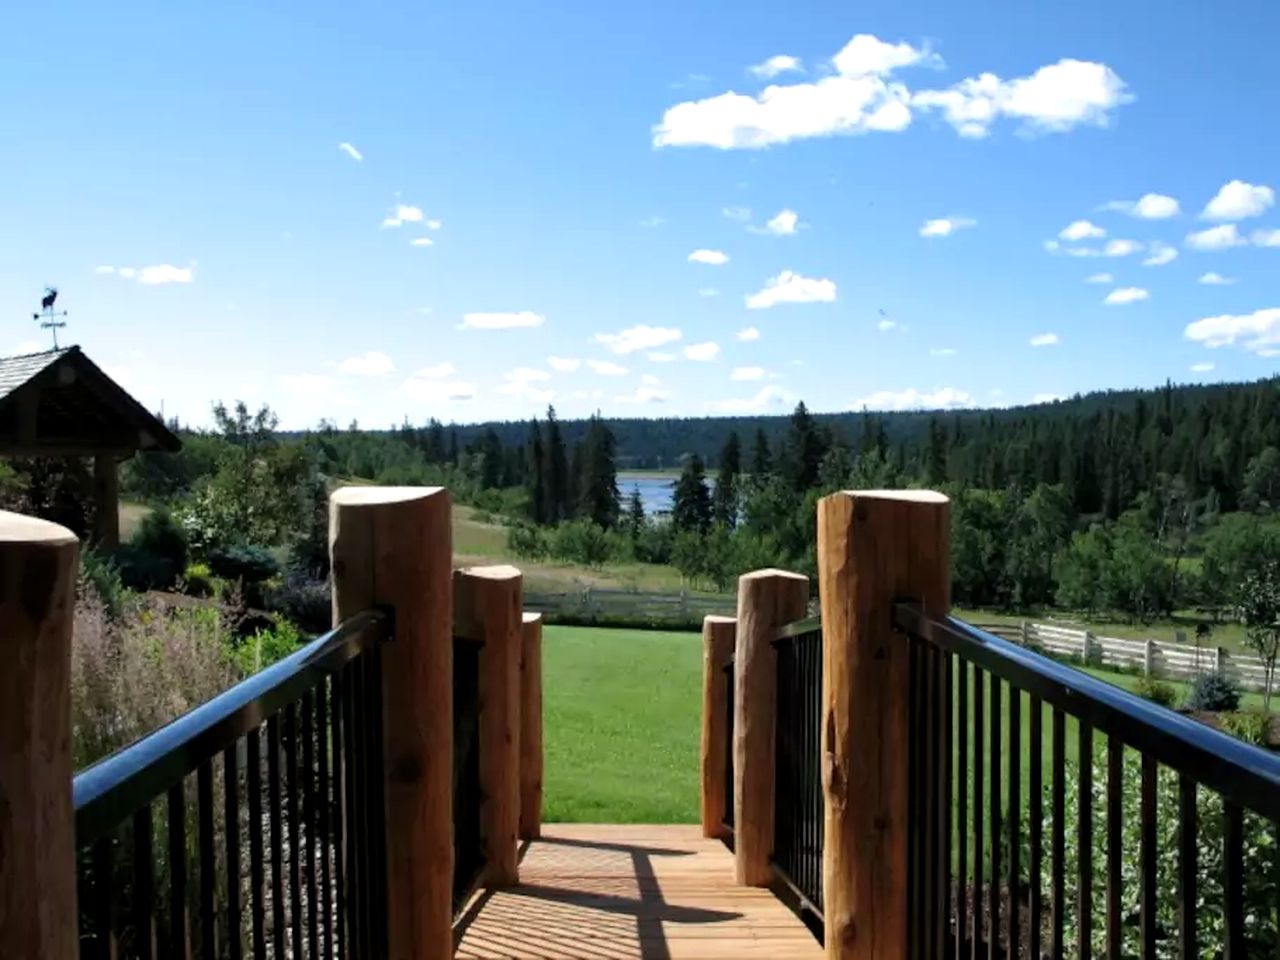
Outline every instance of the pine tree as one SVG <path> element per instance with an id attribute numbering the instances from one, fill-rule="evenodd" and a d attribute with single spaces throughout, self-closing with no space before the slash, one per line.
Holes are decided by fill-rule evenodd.
<path id="1" fill-rule="evenodd" d="M 449 441 L 449 445 L 447 457 L 447 462 L 452 466 L 457 466 L 459 459 L 459 441 L 457 427 L 450 428 Z"/>
<path id="2" fill-rule="evenodd" d="M 741 470 L 741 446 L 737 431 L 732 431 L 719 456 L 719 469 L 714 492 L 714 517 L 715 521 L 731 529 L 736 525 L 738 513 L 738 501 L 737 478 Z"/>
<path id="3" fill-rule="evenodd" d="M 672 512 L 672 526 L 678 531 L 690 531 L 704 534 L 711 526 L 713 511 L 711 496 L 706 483 L 703 460 L 695 453 L 686 460 L 682 473 L 675 487 Z"/>
<path id="4" fill-rule="evenodd" d="M 530 506 L 530 517 L 535 524 L 541 525 L 548 522 L 546 510 L 547 506 L 547 497 L 545 481 L 545 450 L 540 427 L 535 417 L 530 423 L 528 437 L 528 451 L 527 460 L 529 468 L 526 486 L 529 494 Z"/>
<path id="5" fill-rule="evenodd" d="M 947 466 L 948 450 L 946 433 L 937 417 L 930 418 L 928 457 L 926 465 L 926 482 L 931 485 L 936 486 L 945 482 L 947 478 Z"/>
<path id="6" fill-rule="evenodd" d="M 638 540 L 645 528 L 646 518 L 642 498 L 638 487 L 634 487 L 630 495 L 626 522 L 628 533 L 633 541 Z"/>
<path id="7" fill-rule="evenodd" d="M 597 412 L 590 419 L 582 447 L 578 500 L 580 513 L 606 529 L 613 527 L 618 521 L 619 511 L 619 493 L 616 480 L 616 439 L 611 431 Z"/>
<path id="8" fill-rule="evenodd" d="M 802 400 L 792 414 L 789 432 L 784 447 L 782 473 L 793 491 L 804 492 L 817 485 L 820 466 L 829 444 L 823 432 L 810 415 Z"/>
<path id="9" fill-rule="evenodd" d="M 772 458 L 768 438 L 763 428 L 757 428 L 753 446 L 751 469 L 752 477 L 763 478 L 772 472 Z"/>
<path id="10" fill-rule="evenodd" d="M 438 420 L 432 417 L 428 424 L 425 448 L 425 455 L 428 462 L 435 464 L 443 463 L 446 456 L 446 449 L 443 424 Z"/>
<path id="11" fill-rule="evenodd" d="M 569 479 L 565 445 L 559 424 L 556 418 L 554 407 L 548 406 L 543 458 L 544 462 L 543 478 L 544 490 L 544 523 L 556 524 L 569 516 Z"/>

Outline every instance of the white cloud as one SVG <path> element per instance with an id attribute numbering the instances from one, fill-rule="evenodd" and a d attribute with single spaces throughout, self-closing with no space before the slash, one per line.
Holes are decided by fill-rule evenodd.
<path id="1" fill-rule="evenodd" d="M 711 408 L 724 413 L 747 413 L 758 412 L 773 408 L 782 408 L 795 402 L 795 396 L 777 385 L 769 384 L 764 386 L 753 396 L 745 398 L 731 398 L 710 403 Z"/>
<path id="2" fill-rule="evenodd" d="M 1033 336 L 1029 341 L 1029 345 L 1033 347 L 1040 347 L 1057 345 L 1060 343 L 1060 339 L 1056 333 L 1049 332 Z"/>
<path id="3" fill-rule="evenodd" d="M 131 267 L 121 267 L 116 271 L 118 276 L 124 279 L 135 279 L 138 274 L 138 269 Z"/>
<path id="4" fill-rule="evenodd" d="M 1112 290 L 1105 298 L 1103 303 L 1107 305 L 1123 305 L 1148 300 L 1150 295 L 1146 289 L 1135 287 L 1125 287 Z"/>
<path id="5" fill-rule="evenodd" d="M 708 362 L 716 359 L 720 352 L 720 347 L 718 343 L 711 341 L 687 345 L 684 350 L 684 356 L 688 359 L 696 361 Z"/>
<path id="6" fill-rule="evenodd" d="M 1086 278 L 1085 282 L 1091 284 L 1110 284 L 1114 282 L 1114 278 L 1112 274 L 1103 272 L 1093 274 Z"/>
<path id="7" fill-rule="evenodd" d="M 1103 209 L 1122 212 L 1141 219 L 1166 219 L 1179 215 L 1181 211 L 1179 202 L 1173 197 L 1149 192 L 1135 201 L 1112 201 L 1104 205 Z"/>
<path id="8" fill-rule="evenodd" d="M 885 75 L 898 68 L 920 65 L 939 67 L 943 66 L 941 58 L 925 47 L 916 49 L 904 41 L 893 45 L 869 34 L 855 35 L 833 58 L 832 64 L 840 74 L 851 76 Z"/>
<path id="9" fill-rule="evenodd" d="M 400 392 L 416 402 L 444 404 L 466 402 L 474 399 L 476 395 L 476 388 L 468 382 L 455 380 L 442 380 L 417 374 L 403 381 L 400 387 Z"/>
<path id="10" fill-rule="evenodd" d="M 410 246 L 421 247 L 431 246 L 435 243 L 430 237 L 418 237 L 410 240 Z"/>
<path id="11" fill-rule="evenodd" d="M 615 353 L 624 355 L 643 350 L 650 350 L 680 339 L 682 335 L 680 330 L 675 328 L 655 327 L 644 325 L 637 325 L 615 333 L 599 333 L 594 336 L 594 341 L 607 346 Z"/>
<path id="12" fill-rule="evenodd" d="M 332 392 L 334 385 L 333 378 L 322 374 L 288 374 L 278 377 L 281 386 L 290 393 L 300 397 L 328 397 Z"/>
<path id="13" fill-rule="evenodd" d="M 898 325 L 898 323 L 891 319 L 885 318 L 878 321 L 877 326 L 877 330 L 881 332 L 886 332 L 894 330 Z"/>
<path id="14" fill-rule="evenodd" d="M 1044 241 L 1043 246 L 1046 251 L 1055 255 L 1065 255 L 1078 258 L 1095 258 L 1103 255 L 1103 249 L 1088 247 L 1064 247 L 1056 238 Z"/>
<path id="15" fill-rule="evenodd" d="M 629 372 L 627 368 L 613 362 L 589 359 L 585 362 L 589 368 L 598 375 L 607 376 L 622 376 Z"/>
<path id="16" fill-rule="evenodd" d="M 647 354 L 647 358 L 652 362 L 661 363 L 673 362 L 677 359 L 677 355 L 667 352 L 659 352 L 655 351 Z"/>
<path id="17" fill-rule="evenodd" d="M 557 372 L 567 373 L 576 371 L 581 365 L 581 360 L 577 358 L 572 358 L 556 356 L 549 356 L 547 359 L 548 364 Z"/>
<path id="18" fill-rule="evenodd" d="M 391 210 L 384 219 L 381 226 L 385 228 L 399 227 L 405 223 L 418 223 L 424 221 L 424 213 L 420 207 L 397 203 Z"/>
<path id="19" fill-rule="evenodd" d="M 660 378 L 652 374 L 644 374 L 641 379 L 642 384 L 650 386 L 656 386 L 661 385 L 662 382 Z"/>
<path id="20" fill-rule="evenodd" d="M 731 220 L 744 223 L 750 220 L 752 213 L 750 207 L 740 206 L 730 206 L 722 209 L 722 215 Z"/>
<path id="21" fill-rule="evenodd" d="M 460 329 L 484 329 L 488 330 L 541 327 L 545 321 L 545 317 L 531 311 L 520 311 L 516 312 L 475 312 L 465 314 Z"/>
<path id="22" fill-rule="evenodd" d="M 436 364 L 421 368 L 412 374 L 412 378 L 433 379 L 441 379 L 452 376 L 458 372 L 453 364 L 447 361 L 444 361 Z"/>
<path id="23" fill-rule="evenodd" d="M 337 146 L 339 150 L 346 154 L 350 158 L 358 162 L 363 160 L 363 155 L 355 146 L 348 142 L 340 142 Z"/>
<path id="24" fill-rule="evenodd" d="M 763 79 L 771 79 L 787 72 L 804 72 L 802 61 L 797 57 L 789 55 L 774 55 L 761 63 L 748 68 L 752 74 Z"/>
<path id="25" fill-rule="evenodd" d="M 946 347 L 940 348 L 930 348 L 930 355 L 936 357 L 948 357 L 956 355 L 958 351 L 954 348 Z"/>
<path id="26" fill-rule="evenodd" d="M 946 237 L 959 230 L 976 226 L 976 221 L 970 218 L 960 217 L 949 217 L 926 220 L 919 230 L 919 236 L 924 237 Z"/>
<path id="27" fill-rule="evenodd" d="M 836 284 L 830 279 L 807 278 L 790 270 L 783 270 L 780 274 L 768 280 L 764 288 L 746 298 L 746 306 L 750 309 L 765 309 L 784 303 L 802 303 L 833 302 L 836 298 Z"/>
<path id="28" fill-rule="evenodd" d="M 536 383 L 543 383 L 550 380 L 550 374 L 546 371 L 538 368 L 526 367 L 518 367 L 504 374 L 504 384 L 498 388 L 498 392 L 507 395 L 523 396 L 540 401 L 544 399 L 542 391 L 532 385 Z"/>
<path id="29" fill-rule="evenodd" d="M 948 409 L 968 407 L 975 405 L 975 399 L 969 392 L 950 387 L 944 387 L 931 391 L 922 391 L 912 388 L 897 392 L 888 390 L 878 391 L 868 396 L 857 399 L 853 404 L 854 409 L 882 410 L 887 411 L 915 409 Z"/>
<path id="30" fill-rule="evenodd" d="M 722 265 L 730 261 L 730 257 L 722 251 L 709 249 L 696 249 L 688 255 L 687 262 L 711 265 Z"/>
<path id="31" fill-rule="evenodd" d="M 1280 247 L 1280 228 L 1273 229 L 1263 229 L 1255 230 L 1252 235 L 1252 243 L 1260 247 Z"/>
<path id="32" fill-rule="evenodd" d="M 1275 191 L 1269 186 L 1252 184 L 1239 180 L 1233 180 L 1223 185 L 1201 214 L 1202 218 L 1213 220 L 1240 220 L 1260 215 L 1275 204 Z"/>
<path id="33" fill-rule="evenodd" d="M 709 298 L 719 296 L 719 290 L 714 288 L 701 288 L 697 291 L 699 296 L 706 298 Z"/>
<path id="34" fill-rule="evenodd" d="M 364 354 L 347 358 L 338 364 L 339 371 L 344 374 L 354 376 L 377 377 L 385 376 L 393 372 L 395 368 L 394 364 L 388 355 L 380 351 L 370 351 Z"/>
<path id="35" fill-rule="evenodd" d="M 1255 311 L 1250 314 L 1207 317 L 1189 324 L 1184 331 L 1186 338 L 1212 348 L 1239 344 L 1245 350 L 1265 357 L 1280 356 L 1280 306 Z"/>
<path id="36" fill-rule="evenodd" d="M 117 275 L 130 279 L 136 275 L 137 280 L 140 284 L 150 285 L 185 284 L 193 282 L 195 274 L 194 266 L 186 267 L 178 267 L 167 263 L 138 268 L 136 272 L 130 268 L 121 268 Z"/>
<path id="37" fill-rule="evenodd" d="M 1143 262 L 1143 266 L 1163 266 L 1178 258 L 1178 250 L 1174 247 L 1159 241 L 1154 241 L 1148 247 L 1150 254 Z"/>
<path id="38" fill-rule="evenodd" d="M 1227 277 L 1216 272 L 1211 271 L 1205 273 L 1198 278 L 1198 283 L 1206 285 L 1230 285 L 1236 283 L 1238 278 Z"/>
<path id="39" fill-rule="evenodd" d="M 754 327 L 749 327 L 741 329 L 734 335 L 737 341 L 756 341 L 760 339 L 760 333 L 758 329 Z"/>
<path id="40" fill-rule="evenodd" d="M 1124 239 L 1113 239 L 1108 242 L 1103 249 L 1103 255 L 1109 257 L 1124 257 L 1139 252 L 1143 249 L 1143 244 L 1134 240 Z"/>
<path id="41" fill-rule="evenodd" d="M 442 221 L 438 219 L 429 219 L 424 222 L 424 226 L 428 229 L 434 231 L 439 231 L 442 227 Z"/>
<path id="42" fill-rule="evenodd" d="M 1247 240 L 1240 234 L 1235 224 L 1224 224 L 1198 232 L 1188 234 L 1185 241 L 1187 246 L 1197 250 L 1207 251 L 1222 250 L 1247 244 Z"/>
<path id="43" fill-rule="evenodd" d="M 111 275 L 115 273 L 115 267 L 108 265 L 99 265 L 94 268 L 93 273 L 100 275 Z"/>
<path id="44" fill-rule="evenodd" d="M 786 236 L 796 234 L 799 223 L 798 215 L 794 210 L 784 209 L 775 216 L 769 220 L 763 228 L 749 228 L 752 232 L 777 236 Z"/>
<path id="45" fill-rule="evenodd" d="M 924 91 L 911 96 L 912 105 L 922 109 L 938 109 L 962 137 L 985 138 L 993 123 L 1001 116 L 1022 120 L 1026 130 L 1034 132 L 1063 132 L 1083 124 L 1106 126 L 1116 108 L 1133 100 L 1123 80 L 1106 64 L 1063 58 L 1055 64 L 1041 67 L 1032 75 L 1006 81 L 989 72 L 962 81 L 945 90 Z"/>
<path id="46" fill-rule="evenodd" d="M 1086 220 L 1076 220 L 1066 227 L 1057 235 L 1061 240 L 1076 241 L 1106 237 L 1106 229 Z"/>
<path id="47" fill-rule="evenodd" d="M 1205 373 L 1214 370 L 1215 366 L 1213 362 L 1200 362 L 1190 366 L 1190 371 L 1196 373 Z"/>
<path id="48" fill-rule="evenodd" d="M 734 381 L 758 381 L 766 378 L 767 373 L 764 368 L 756 366 L 734 367 L 731 373 L 730 379 Z"/>
<path id="49" fill-rule="evenodd" d="M 619 395 L 615 397 L 616 402 L 631 404 L 647 404 L 664 402 L 671 396 L 669 391 L 649 386 L 640 386 L 631 394 Z"/>

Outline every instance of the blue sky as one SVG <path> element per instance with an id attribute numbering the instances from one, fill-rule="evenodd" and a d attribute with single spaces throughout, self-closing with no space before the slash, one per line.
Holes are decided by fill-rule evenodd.
<path id="1" fill-rule="evenodd" d="M 200 4 L 40 4 L 5 12 L 0 61 L 0 352 L 38 350 L 47 339 L 29 318 L 45 283 L 58 284 L 74 340 L 148 404 L 201 424 L 215 398 L 271 403 L 290 427 L 357 418 L 362 424 L 527 417 L 553 401 L 563 415 L 707 415 L 722 412 L 785 412 L 801 397 L 816 409 L 1007 404 L 1101 388 L 1272 375 L 1280 345 L 1280 132 L 1272 40 L 1280 30 L 1280 6 L 1270 3 L 889 4 L 517 3 L 455 4 Z"/>

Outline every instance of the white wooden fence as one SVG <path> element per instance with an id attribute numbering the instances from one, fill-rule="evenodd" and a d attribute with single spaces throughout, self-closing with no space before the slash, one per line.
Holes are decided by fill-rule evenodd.
<path id="1" fill-rule="evenodd" d="M 1245 689 L 1263 691 L 1266 683 L 1265 663 L 1260 657 L 1230 652 L 1222 648 L 1150 639 L 1138 640 L 1100 636 L 1088 631 L 1040 623 L 1024 622 L 1020 625 L 983 625 L 986 630 L 1004 638 L 1054 655 L 1077 657 L 1091 664 L 1126 668 L 1167 679 L 1192 680 L 1202 673 L 1220 671 L 1231 677 Z M 1272 676 L 1271 692 L 1280 692 L 1280 678 Z"/>

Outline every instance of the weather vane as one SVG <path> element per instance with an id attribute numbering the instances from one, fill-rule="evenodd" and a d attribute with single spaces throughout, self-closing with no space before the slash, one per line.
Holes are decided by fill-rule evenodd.
<path id="1" fill-rule="evenodd" d="M 67 317 L 67 311 L 55 312 L 55 303 L 59 292 L 56 287 L 47 286 L 41 301 L 41 312 L 33 314 L 33 319 L 40 322 L 40 328 L 50 330 L 53 338 L 53 349 L 58 349 L 57 331 L 66 326 L 66 321 L 61 318 Z"/>

